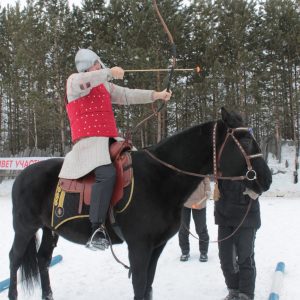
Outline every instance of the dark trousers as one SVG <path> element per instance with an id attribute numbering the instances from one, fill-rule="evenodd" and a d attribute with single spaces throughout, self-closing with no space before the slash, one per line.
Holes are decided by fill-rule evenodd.
<path id="1" fill-rule="evenodd" d="M 179 231 L 179 245 L 183 254 L 188 254 L 190 250 L 189 237 L 189 233 L 191 214 L 192 213 L 196 231 L 199 237 L 199 250 L 201 254 L 207 254 L 208 250 L 209 241 L 209 237 L 206 222 L 206 208 L 200 209 L 201 210 L 183 207 L 181 215 L 181 225 Z"/>
<path id="2" fill-rule="evenodd" d="M 113 191 L 116 176 L 116 172 L 115 168 L 112 164 L 97 167 L 94 171 L 96 179 L 92 187 L 91 198 L 90 210 L 90 214 L 89 218 L 93 226 L 94 225 L 105 223 L 106 216 L 110 203 Z"/>
<path id="3" fill-rule="evenodd" d="M 256 232 L 256 228 L 240 228 L 232 237 L 226 240 L 219 242 L 219 255 L 221 266 L 227 287 L 230 289 L 236 289 L 247 295 L 252 299 L 254 299 L 254 295 L 256 274 L 256 269 L 254 257 L 254 247 Z M 227 237 L 234 231 L 236 227 L 218 226 L 218 239 L 220 240 Z"/>

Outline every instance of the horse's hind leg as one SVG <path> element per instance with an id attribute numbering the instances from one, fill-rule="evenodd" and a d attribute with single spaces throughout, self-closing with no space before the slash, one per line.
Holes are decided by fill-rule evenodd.
<path id="1" fill-rule="evenodd" d="M 22 234 L 18 233 L 15 233 L 14 240 L 12 246 L 12 247 L 9 253 L 10 267 L 10 283 L 9 287 L 8 296 L 9 300 L 17 300 L 18 296 L 17 287 L 17 272 L 20 267 L 24 261 L 24 257 L 25 253 L 28 249 L 34 250 L 36 246 L 35 241 L 35 232 L 34 232 L 30 234 L 26 234 L 23 232 Z M 33 268 L 34 270 L 34 265 Z"/>
<path id="2" fill-rule="evenodd" d="M 43 232 L 42 241 L 37 254 L 38 264 L 40 275 L 42 291 L 42 299 L 47 300 L 53 300 L 53 297 L 50 282 L 49 274 L 49 270 L 48 269 L 51 262 L 53 251 L 56 246 L 58 238 L 58 235 L 51 231 L 49 228 L 43 227 Z"/>

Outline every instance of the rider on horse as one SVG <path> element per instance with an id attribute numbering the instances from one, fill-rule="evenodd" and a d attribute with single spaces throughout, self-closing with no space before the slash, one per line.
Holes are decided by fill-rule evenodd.
<path id="1" fill-rule="evenodd" d="M 114 79 L 123 79 L 124 71 L 121 67 L 106 68 L 97 54 L 88 49 L 80 49 L 75 56 L 75 62 L 78 73 L 73 74 L 67 79 L 66 94 L 66 109 L 70 124 L 73 145 L 72 149 L 66 156 L 59 176 L 60 178 L 75 179 L 82 177 L 92 171 L 94 172 L 96 181 L 92 188 L 90 211 L 90 219 L 92 226 L 92 235 L 86 245 L 88 248 L 104 250 L 108 247 L 108 243 L 104 225 L 112 194 L 115 182 L 115 169 L 111 161 L 109 150 L 109 138 L 113 138 L 118 136 L 118 132 L 112 106 L 112 104 L 126 105 L 135 104 L 151 103 L 159 99 L 166 101 L 170 99 L 172 93 L 165 90 L 160 92 L 151 90 L 131 89 L 119 86 L 110 82 Z"/>

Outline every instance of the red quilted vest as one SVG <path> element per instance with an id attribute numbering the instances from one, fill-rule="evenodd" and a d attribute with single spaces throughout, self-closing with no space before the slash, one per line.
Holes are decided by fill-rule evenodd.
<path id="1" fill-rule="evenodd" d="M 92 88 L 89 94 L 68 103 L 67 102 L 66 109 L 70 123 L 72 139 L 73 143 L 84 137 L 100 136 L 105 137 L 114 137 L 118 136 L 118 131 L 117 129 L 111 102 L 110 95 L 103 84 Z"/>

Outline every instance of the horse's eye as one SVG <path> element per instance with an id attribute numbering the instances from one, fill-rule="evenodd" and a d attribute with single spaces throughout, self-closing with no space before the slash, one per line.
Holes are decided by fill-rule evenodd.
<path id="1" fill-rule="evenodd" d="M 249 149 L 251 145 L 252 141 L 251 139 L 244 139 L 240 141 L 241 145 L 245 148 L 243 149 Z"/>

